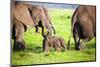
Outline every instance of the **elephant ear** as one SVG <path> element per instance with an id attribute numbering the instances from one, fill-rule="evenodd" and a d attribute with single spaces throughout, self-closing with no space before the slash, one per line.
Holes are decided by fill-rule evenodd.
<path id="1" fill-rule="evenodd" d="M 14 17 L 18 20 L 22 22 L 22 23 L 28 27 L 33 27 L 34 26 L 34 22 L 31 16 L 27 6 L 26 7 L 25 3 L 19 3 L 15 5 L 14 12 Z"/>

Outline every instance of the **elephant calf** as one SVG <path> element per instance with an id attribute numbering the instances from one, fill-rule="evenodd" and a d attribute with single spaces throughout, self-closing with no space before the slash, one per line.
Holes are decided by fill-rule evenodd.
<path id="1" fill-rule="evenodd" d="M 54 36 L 45 36 L 43 42 L 43 51 L 45 52 L 49 52 L 51 48 L 55 48 L 56 50 L 56 51 L 60 52 L 62 47 L 65 49 L 63 50 L 66 50 L 65 41 L 63 38 Z"/>

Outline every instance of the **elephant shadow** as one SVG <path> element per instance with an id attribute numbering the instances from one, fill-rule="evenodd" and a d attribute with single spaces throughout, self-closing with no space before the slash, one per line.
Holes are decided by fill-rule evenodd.
<path id="1" fill-rule="evenodd" d="M 88 43 L 85 45 L 85 49 L 89 49 L 96 48 L 96 43 L 95 42 L 93 43 Z M 71 43 L 71 45 L 68 50 L 75 50 L 75 44 L 73 43 Z"/>
<path id="2" fill-rule="evenodd" d="M 42 53 L 43 51 L 43 47 L 37 46 L 33 47 L 30 47 L 26 48 L 26 50 L 34 53 Z"/>

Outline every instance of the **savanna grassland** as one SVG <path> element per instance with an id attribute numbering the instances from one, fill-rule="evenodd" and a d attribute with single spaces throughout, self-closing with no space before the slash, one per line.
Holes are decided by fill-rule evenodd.
<path id="1" fill-rule="evenodd" d="M 96 59 L 96 45 L 95 41 L 96 42 L 95 38 L 88 42 L 86 45 L 85 49 L 80 51 L 76 51 L 74 48 L 74 42 L 72 36 L 71 38 L 71 42 L 70 42 L 71 44 L 70 49 L 64 52 L 62 49 L 62 52 L 56 52 L 55 49 L 52 49 L 50 53 L 48 53 L 50 54 L 46 56 L 43 52 L 42 44 L 42 40 L 43 38 L 41 34 L 39 34 L 35 33 L 35 28 L 31 29 L 30 27 L 26 33 L 25 31 L 24 38 L 24 39 L 26 43 L 26 49 L 25 51 L 17 52 L 13 52 L 12 50 L 12 56 L 11 54 L 12 61 L 12 65 L 23 65 L 38 64 L 54 63 L 60 63 L 67 62 L 65 63 L 72 62 L 88 61 L 95 61 Z M 67 47 L 67 42 L 69 38 L 70 34 L 71 30 L 70 32 L 71 26 L 71 19 L 73 12 L 73 10 L 71 9 L 49 9 L 49 14 L 51 18 L 51 20 L 56 30 L 56 32 L 55 36 L 63 37 L 65 39 L 66 45 Z M 41 30 L 40 31 L 41 33 Z M 12 41 L 13 43 L 13 40 Z"/>

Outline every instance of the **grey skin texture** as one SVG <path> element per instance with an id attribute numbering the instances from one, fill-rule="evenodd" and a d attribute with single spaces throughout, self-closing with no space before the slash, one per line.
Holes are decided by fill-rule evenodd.
<path id="1" fill-rule="evenodd" d="M 63 47 L 65 52 L 66 48 L 65 41 L 63 38 L 54 36 L 45 36 L 43 40 L 43 50 L 46 54 L 47 53 L 53 48 L 57 49 L 56 50 L 56 51 L 61 52 L 61 50 Z"/>
<path id="2" fill-rule="evenodd" d="M 75 44 L 75 49 L 78 50 L 84 49 L 85 47 L 86 42 L 90 41 L 92 38 L 96 36 L 96 6 L 83 5 L 79 5 L 81 6 L 77 7 L 72 17 L 71 29 L 72 27 L 71 32 L 72 32 Z M 71 35 L 70 35 L 68 43 L 68 47 L 69 49 Z"/>
<path id="3" fill-rule="evenodd" d="M 36 6 L 38 5 L 34 6 L 33 5 L 23 2 L 15 1 L 13 0 L 11 3 L 11 25 L 12 35 L 12 39 L 14 39 L 14 45 L 13 50 L 18 51 L 24 50 L 25 48 L 25 43 L 23 37 L 25 30 L 26 32 L 28 27 L 34 28 L 33 27 L 37 28 L 36 29 L 36 32 L 38 32 L 38 27 L 41 27 L 42 29 L 42 35 L 44 35 L 45 34 L 46 36 L 46 32 L 49 32 L 50 34 L 51 35 L 54 29 L 53 30 L 53 25 L 51 24 L 50 19 L 47 18 L 48 14 L 46 14 L 45 10 L 44 12 L 44 7 L 40 6 Z"/>

